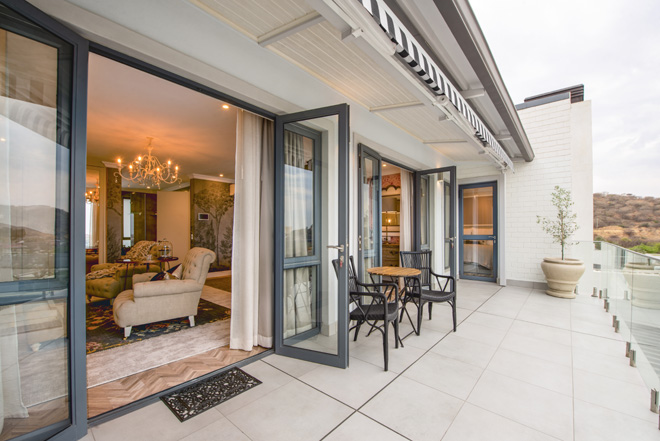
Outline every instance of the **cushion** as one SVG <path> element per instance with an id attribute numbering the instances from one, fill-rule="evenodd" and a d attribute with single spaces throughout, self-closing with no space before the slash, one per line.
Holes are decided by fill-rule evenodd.
<path id="1" fill-rule="evenodd" d="M 178 264 L 166 271 L 177 279 L 181 279 L 182 274 L 183 270 L 182 264 Z"/>
<path id="2" fill-rule="evenodd" d="M 170 274 L 169 272 L 165 271 L 166 272 L 161 272 L 152 277 L 150 281 L 167 280 L 171 280 L 180 279 L 174 274 Z"/>

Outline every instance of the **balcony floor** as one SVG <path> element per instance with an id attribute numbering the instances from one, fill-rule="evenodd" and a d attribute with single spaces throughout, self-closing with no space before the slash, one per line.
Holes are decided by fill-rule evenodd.
<path id="1" fill-rule="evenodd" d="M 583 440 L 660 439 L 658 415 L 649 411 L 650 393 L 636 369 L 628 366 L 623 339 L 612 330 L 611 316 L 604 311 L 601 300 L 582 295 L 574 300 L 552 298 L 537 290 L 466 281 L 459 282 L 458 332 L 452 334 L 450 309 L 436 304 L 431 322 L 426 313 L 421 336 L 411 336 L 404 340 L 405 348 L 394 349 L 393 340 L 390 346 L 390 370 L 384 373 L 381 333 L 363 334 L 350 344 L 350 369 L 342 370 L 273 355 L 242 368 L 264 383 L 182 424 L 160 401 L 91 429 L 85 440 L 101 441 L 123 439 L 158 440 L 376 440 Z M 402 324 L 402 336 L 411 328 Z"/>

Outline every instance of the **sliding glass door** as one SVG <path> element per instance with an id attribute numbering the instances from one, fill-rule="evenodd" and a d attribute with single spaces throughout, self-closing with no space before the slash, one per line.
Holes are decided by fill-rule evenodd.
<path id="1" fill-rule="evenodd" d="M 84 349 L 85 306 L 84 301 L 84 240 L 85 134 L 87 45 L 85 41 L 25 2 L 1 0 L 0 5 L 0 215 L 0 439 L 76 439 L 86 432 Z"/>
<path id="2" fill-rule="evenodd" d="M 456 236 L 456 220 L 455 182 L 456 167 L 448 167 L 439 169 L 420 171 L 415 174 L 415 211 L 416 225 L 415 234 L 416 250 L 432 250 L 432 266 L 434 271 L 440 274 L 456 276 L 456 250 L 455 246 Z"/>
<path id="3" fill-rule="evenodd" d="M 460 213 L 460 274 L 462 278 L 492 282 L 496 282 L 498 272 L 497 265 L 498 261 L 497 242 L 497 182 L 461 185 L 459 189 Z"/>
<path id="4" fill-rule="evenodd" d="M 276 145 L 276 191 L 275 200 L 276 214 L 275 233 L 276 260 L 275 283 L 275 349 L 278 354 L 339 367 L 347 367 L 347 336 L 348 315 L 347 304 L 348 218 L 348 105 L 339 105 L 277 117 L 275 127 Z M 338 260 L 337 271 L 333 268 L 333 260 Z"/>

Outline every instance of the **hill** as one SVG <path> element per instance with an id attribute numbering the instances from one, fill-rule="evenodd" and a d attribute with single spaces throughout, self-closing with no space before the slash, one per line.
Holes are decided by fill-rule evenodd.
<path id="1" fill-rule="evenodd" d="M 628 248 L 641 244 L 660 243 L 660 198 L 648 197 L 640 197 L 629 194 L 622 195 L 603 193 L 595 193 L 593 197 L 594 211 L 594 240 L 602 239 Z"/>

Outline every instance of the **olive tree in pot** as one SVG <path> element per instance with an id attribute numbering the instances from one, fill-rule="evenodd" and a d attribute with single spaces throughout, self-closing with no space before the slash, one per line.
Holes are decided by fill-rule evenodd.
<path id="1" fill-rule="evenodd" d="M 537 223 L 541 224 L 543 230 L 551 236 L 554 242 L 561 245 L 561 258 L 545 258 L 541 264 L 548 286 L 547 295 L 564 298 L 575 298 L 575 288 L 580 278 L 585 271 L 585 265 L 581 260 L 566 258 L 565 253 L 567 246 L 571 244 L 568 240 L 578 228 L 576 221 L 576 214 L 572 212 L 573 202 L 569 191 L 556 185 L 552 195 L 552 203 L 557 211 L 557 218 L 553 219 L 537 216 Z"/>

